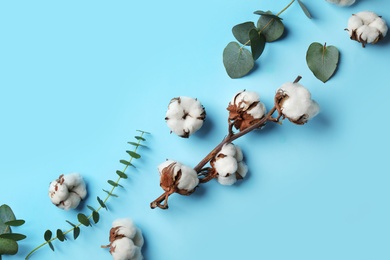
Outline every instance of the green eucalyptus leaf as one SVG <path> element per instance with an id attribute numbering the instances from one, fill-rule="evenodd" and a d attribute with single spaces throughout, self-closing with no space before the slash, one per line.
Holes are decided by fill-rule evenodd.
<path id="1" fill-rule="evenodd" d="M 48 240 L 48 244 L 51 250 L 54 251 L 55 251 L 53 244 L 49 241 Z"/>
<path id="2" fill-rule="evenodd" d="M 95 224 L 99 222 L 100 216 L 98 212 L 97 211 L 93 211 L 92 213 L 92 217 Z"/>
<path id="3" fill-rule="evenodd" d="M 259 11 L 255 11 L 254 14 L 265 16 L 267 16 L 271 18 L 277 19 L 278 20 L 282 20 L 282 18 L 278 16 L 273 14 L 273 13 L 269 11 L 265 12 L 266 11 L 257 10 Z"/>
<path id="4" fill-rule="evenodd" d="M 26 222 L 23 220 L 11 220 L 13 221 L 8 221 L 3 224 L 5 224 L 11 226 L 16 226 L 14 227 L 19 226 L 20 226 L 24 224 Z"/>
<path id="5" fill-rule="evenodd" d="M 126 153 L 128 153 L 132 158 L 137 159 L 141 158 L 141 155 L 133 151 L 126 151 Z"/>
<path id="6" fill-rule="evenodd" d="M 18 251 L 18 246 L 17 242 L 11 239 L 1 238 L 0 239 L 0 255 L 15 255 Z"/>
<path id="7" fill-rule="evenodd" d="M 79 213 L 77 216 L 79 222 L 85 226 L 90 226 L 91 224 L 87 216 L 82 213 Z"/>
<path id="8" fill-rule="evenodd" d="M 98 197 L 97 198 L 97 199 L 101 207 L 106 209 L 107 211 L 107 208 L 104 202 Z"/>
<path id="9" fill-rule="evenodd" d="M 265 37 L 267 42 L 272 42 L 277 40 L 283 35 L 284 29 L 284 25 L 280 19 L 277 19 L 271 16 L 262 15 L 259 19 L 257 23 L 258 30 L 262 33 L 263 33 Z"/>
<path id="10" fill-rule="evenodd" d="M 303 3 L 301 0 L 298 0 L 298 2 L 301 8 L 307 17 L 310 19 L 312 18 L 312 16 L 307 8 Z"/>
<path id="11" fill-rule="evenodd" d="M 97 211 L 91 206 L 87 205 L 88 208 L 92 211 Z"/>
<path id="12" fill-rule="evenodd" d="M 19 241 L 25 239 L 26 237 L 27 236 L 22 234 L 16 233 L 5 233 L 0 235 L 0 238 L 11 239 L 15 241 Z"/>
<path id="13" fill-rule="evenodd" d="M 133 166 L 135 169 L 135 166 L 128 161 L 126 160 L 120 160 L 120 164 L 121 163 L 127 166 Z"/>
<path id="14" fill-rule="evenodd" d="M 107 193 L 109 195 L 115 197 L 119 197 L 119 196 L 111 192 L 104 189 L 102 190 Z"/>
<path id="15" fill-rule="evenodd" d="M 128 178 L 127 174 L 126 174 L 123 172 L 118 170 L 115 172 L 119 175 L 118 176 L 124 179 L 127 179 Z"/>
<path id="16" fill-rule="evenodd" d="M 73 236 L 75 241 L 76 240 L 80 234 L 80 228 L 79 227 L 75 227 L 73 231 Z"/>
<path id="17" fill-rule="evenodd" d="M 71 222 L 67 220 L 65 221 L 73 227 L 76 227 L 76 225 Z"/>
<path id="18" fill-rule="evenodd" d="M 236 42 L 230 42 L 225 48 L 223 52 L 223 61 L 227 74 L 232 78 L 239 78 L 244 76 L 249 73 L 252 69 L 254 65 L 254 60 L 250 51 L 241 46 Z"/>
<path id="19" fill-rule="evenodd" d="M 119 185 L 119 184 L 111 180 L 106 181 L 111 185 L 115 187 L 118 187 Z"/>
<path id="20" fill-rule="evenodd" d="M 57 234 L 57 238 L 62 242 L 66 240 L 66 238 L 63 232 L 61 231 L 63 230 L 57 229 L 56 234 Z"/>
<path id="21" fill-rule="evenodd" d="M 252 22 L 246 22 L 237 25 L 232 28 L 232 32 L 234 36 L 237 40 L 239 42 L 242 44 L 247 45 L 249 46 L 250 44 L 249 32 L 254 29 L 256 29 L 256 27 L 254 23 Z"/>
<path id="22" fill-rule="evenodd" d="M 47 241 L 51 240 L 52 236 L 52 232 L 50 230 L 46 230 L 44 234 L 44 238 L 46 242 Z"/>
<path id="23" fill-rule="evenodd" d="M 337 48 L 333 46 L 326 46 L 326 43 L 323 45 L 317 42 L 313 42 L 309 47 L 306 54 L 306 58 L 307 64 L 309 68 L 318 79 L 325 83 L 326 81 L 330 79 L 335 72 L 338 64 L 339 58 L 339 52 Z"/>
<path id="24" fill-rule="evenodd" d="M 141 136 L 135 136 L 135 139 L 142 141 L 146 141 L 146 139 Z"/>
<path id="25" fill-rule="evenodd" d="M 257 60 L 261 55 L 262 54 L 265 47 L 266 40 L 264 35 L 261 32 L 259 35 L 259 33 L 256 29 L 252 29 L 249 33 L 250 40 L 251 42 L 251 46 L 252 56 L 254 60 Z"/>
<path id="26" fill-rule="evenodd" d="M 133 142 L 128 142 L 128 144 L 138 147 L 140 146 L 143 147 L 147 147 L 144 145 L 139 143 Z"/>
<path id="27" fill-rule="evenodd" d="M 13 221 L 16 219 L 14 214 L 12 210 L 8 205 L 4 204 L 0 206 L 0 234 L 5 233 L 10 233 L 11 231 L 10 226 L 4 223 L 6 222 Z"/>

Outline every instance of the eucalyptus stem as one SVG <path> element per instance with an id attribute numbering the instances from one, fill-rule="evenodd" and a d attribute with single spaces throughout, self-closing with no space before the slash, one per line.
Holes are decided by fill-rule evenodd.
<path id="1" fill-rule="evenodd" d="M 54 241 L 58 239 L 58 236 L 56 236 L 46 241 L 35 248 L 25 257 L 26 260 L 35 252 L 44 246 L 49 244 Z M 120 180 L 123 179 L 120 175 L 117 180 L 108 193 L 107 191 L 107 195 L 103 201 L 104 205 L 112 195 L 115 190 L 119 185 Z M 132 151 L 135 153 L 137 152 L 138 148 L 139 147 L 144 134 L 148 132 L 137 130 L 141 132 L 141 135 L 137 142 L 137 145 L 135 145 L 135 149 Z M 83 224 L 79 221 L 80 222 L 76 225 L 72 225 L 74 226 L 70 229 L 62 233 L 65 235 L 69 233 L 74 231 L 76 228 L 80 228 Z M 134 157 L 130 156 L 129 164 L 125 166 L 122 172 L 125 173 L 131 163 Z M 103 207 L 101 204 L 95 211 L 95 212 L 99 212 Z M 89 220 L 93 218 L 93 212 L 86 218 Z"/>

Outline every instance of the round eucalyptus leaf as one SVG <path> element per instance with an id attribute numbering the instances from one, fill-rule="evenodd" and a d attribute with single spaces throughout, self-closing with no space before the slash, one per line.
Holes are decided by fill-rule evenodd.
<path id="1" fill-rule="evenodd" d="M 4 204 L 0 206 L 0 234 L 5 233 L 10 233 L 11 231 L 9 225 L 5 224 L 6 222 L 13 221 L 15 220 L 15 216 L 12 210 L 8 205 Z"/>
<path id="2" fill-rule="evenodd" d="M 271 42 L 275 41 L 281 37 L 283 35 L 284 31 L 284 25 L 281 19 L 277 19 L 271 16 L 267 15 L 262 15 L 259 19 L 257 23 L 258 30 L 262 33 L 263 33 L 265 37 L 267 42 Z"/>
<path id="3" fill-rule="evenodd" d="M 232 78 L 239 78 L 244 76 L 249 73 L 252 69 L 254 65 L 254 60 L 250 51 L 241 46 L 236 42 L 230 42 L 225 48 L 223 52 L 223 61 L 227 74 Z"/>
<path id="4" fill-rule="evenodd" d="M 239 42 L 242 44 L 247 45 L 249 46 L 250 44 L 249 40 L 250 42 L 249 32 L 254 29 L 256 29 L 256 27 L 254 23 L 252 22 L 247 22 L 236 25 L 232 28 L 232 32 L 234 36 L 237 40 Z"/>
<path id="5" fill-rule="evenodd" d="M 309 68 L 318 79 L 325 83 L 326 81 L 330 79 L 335 72 L 338 64 L 339 58 L 339 52 L 337 48 L 333 46 L 326 46 L 326 44 L 323 45 L 317 42 L 313 42 L 309 47 L 306 54 L 306 58 L 307 64 Z"/>
<path id="6" fill-rule="evenodd" d="M 252 55 L 253 59 L 256 60 L 260 57 L 264 50 L 266 41 L 265 37 L 261 32 L 260 35 L 256 29 L 252 29 L 249 34 L 251 43 L 251 47 Z"/>
<path id="7" fill-rule="evenodd" d="M 14 240 L 5 238 L 0 238 L 0 255 L 15 255 L 18 251 L 18 244 Z"/>

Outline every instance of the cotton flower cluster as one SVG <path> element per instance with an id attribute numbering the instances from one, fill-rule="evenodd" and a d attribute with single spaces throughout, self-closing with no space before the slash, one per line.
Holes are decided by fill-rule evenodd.
<path id="1" fill-rule="evenodd" d="M 102 246 L 110 248 L 110 252 L 114 260 L 143 260 L 141 249 L 144 243 L 144 239 L 141 230 L 135 226 L 132 220 L 125 218 L 123 219 L 118 219 L 113 222 L 109 237 L 110 243 L 108 246 Z"/>
<path id="2" fill-rule="evenodd" d="M 188 195 L 195 191 L 195 189 L 199 183 L 197 172 L 193 169 L 178 162 L 172 160 L 168 160 L 158 166 L 158 170 L 160 174 L 160 185 L 164 191 L 168 192 L 173 191 L 178 193 L 182 195 Z"/>
<path id="3" fill-rule="evenodd" d="M 355 0 L 325 0 L 328 2 L 339 5 L 340 6 L 349 6 L 355 3 Z"/>
<path id="4" fill-rule="evenodd" d="M 248 171 L 248 166 L 244 163 L 242 150 L 237 146 L 231 143 L 227 143 L 229 144 L 224 144 L 221 150 L 214 158 L 210 163 L 212 167 L 217 173 L 217 179 L 220 184 L 225 185 L 231 185 L 235 183 L 239 179 L 243 179 L 246 175 Z"/>
<path id="5" fill-rule="evenodd" d="M 374 13 L 369 11 L 364 11 L 352 15 L 348 21 L 348 25 L 347 30 L 349 34 L 351 39 L 362 43 L 363 48 L 368 42 L 374 44 L 385 37 L 388 31 L 388 27 L 385 21 L 381 17 Z"/>
<path id="6" fill-rule="evenodd" d="M 189 97 L 182 96 L 171 99 L 167 110 L 165 119 L 167 124 L 171 131 L 178 135 L 182 137 L 187 138 L 201 128 L 206 117 L 206 113 L 204 108 L 200 102 L 196 99 Z"/>
<path id="7" fill-rule="evenodd" d="M 51 182 L 49 186 L 49 196 L 53 204 L 60 208 L 67 210 L 76 208 L 79 204 L 81 200 L 85 198 L 87 194 L 86 186 L 84 181 L 81 175 L 77 173 L 73 173 L 65 175 L 60 175 L 59 178 Z"/>
<path id="8" fill-rule="evenodd" d="M 293 83 L 289 82 L 282 85 L 277 91 L 275 97 L 275 103 L 280 114 L 284 117 L 288 119 L 292 122 L 296 124 L 304 124 L 310 119 L 317 115 L 319 111 L 319 106 L 317 102 L 311 99 L 311 95 L 309 91 L 299 83 Z"/>
<path id="9" fill-rule="evenodd" d="M 234 123 L 234 127 L 241 131 L 254 124 L 260 120 L 264 116 L 266 112 L 266 108 L 262 102 L 260 102 L 259 96 L 256 92 L 246 91 L 241 91 L 235 95 L 231 101 L 228 106 L 229 116 L 229 120 Z"/>

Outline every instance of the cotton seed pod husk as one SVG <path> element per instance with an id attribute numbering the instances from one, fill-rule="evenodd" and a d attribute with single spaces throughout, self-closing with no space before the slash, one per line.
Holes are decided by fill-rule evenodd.
<path id="1" fill-rule="evenodd" d="M 309 91 L 299 83 L 293 83 L 289 82 L 282 85 L 277 91 L 275 97 L 275 104 L 279 113 L 293 123 L 301 125 L 307 123 L 308 121 L 319 113 L 319 106 L 317 102 L 311 99 L 311 95 Z"/>
<path id="2" fill-rule="evenodd" d="M 348 21 L 348 25 L 346 29 L 348 32 L 351 39 L 357 41 L 361 43 L 363 47 L 368 43 L 374 44 L 383 39 L 387 35 L 388 27 L 384 19 L 380 16 L 373 12 L 368 11 L 364 11 L 352 15 Z"/>
<path id="3" fill-rule="evenodd" d="M 160 175 L 160 185 L 164 191 L 171 192 L 176 192 L 182 195 L 188 195 L 194 192 L 199 182 L 198 176 L 195 170 L 178 162 L 171 160 L 167 160 L 167 161 L 159 165 L 158 168 Z"/>
<path id="4" fill-rule="evenodd" d="M 256 123 L 265 115 L 266 111 L 264 104 L 260 100 L 258 94 L 254 92 L 244 90 L 236 94 L 233 98 L 229 104 L 227 109 L 229 112 L 229 120 L 234 123 L 234 127 L 241 131 L 247 128 Z"/>
<path id="5" fill-rule="evenodd" d="M 171 131 L 181 137 L 186 138 L 193 134 L 201 128 L 206 117 L 206 112 L 204 108 L 200 102 L 196 99 L 189 97 L 181 96 L 171 99 L 170 103 L 169 103 L 165 118 L 167 124 Z"/>

